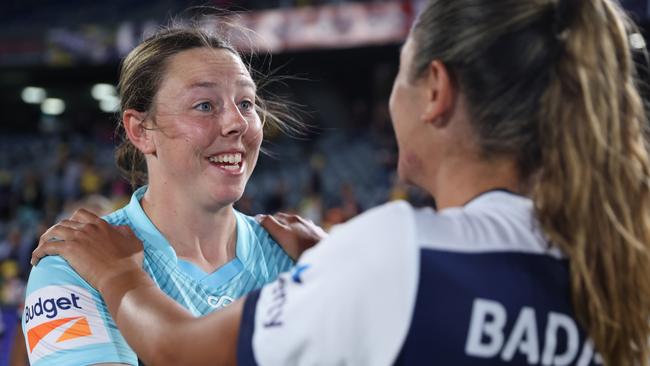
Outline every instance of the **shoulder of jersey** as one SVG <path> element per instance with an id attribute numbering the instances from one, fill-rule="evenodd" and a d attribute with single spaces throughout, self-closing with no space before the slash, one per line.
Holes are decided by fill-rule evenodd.
<path id="1" fill-rule="evenodd" d="M 70 350 L 111 342 L 111 339 L 104 323 L 104 312 L 99 295 L 60 257 L 46 257 L 32 270 L 28 285 L 22 322 L 29 359 L 32 364 L 65 354 Z"/>
<path id="2" fill-rule="evenodd" d="M 404 202 L 394 202 L 372 209 L 333 229 L 330 236 L 302 256 L 291 274 L 287 274 L 261 292 L 256 311 L 256 328 L 253 341 L 256 358 L 260 364 L 353 364 L 384 365 L 395 359 L 408 330 L 417 287 L 418 255 L 413 216 L 414 209 Z M 395 316 L 385 317 L 389 312 Z"/>
<path id="3" fill-rule="evenodd" d="M 390 232 L 401 231 L 415 233 L 415 209 L 405 201 L 393 201 L 373 208 L 354 218 L 343 224 L 334 226 L 331 231 L 331 236 L 350 235 L 357 234 L 368 239 L 378 236 L 382 236 L 386 232 Z"/>
<path id="4" fill-rule="evenodd" d="M 102 217 L 102 219 L 112 225 L 123 225 L 127 223 L 128 222 L 128 218 L 127 216 L 124 208 L 122 208 Z"/>
<path id="5" fill-rule="evenodd" d="M 508 251 L 550 255 L 556 257 L 562 257 L 561 253 L 555 248 L 550 248 L 535 218 L 532 203 L 529 199 L 505 193 L 498 193 L 485 198 L 473 205 L 448 209 L 437 212 L 427 209 L 418 210 L 415 215 L 418 241 L 423 248 L 463 252 L 495 252 Z"/>

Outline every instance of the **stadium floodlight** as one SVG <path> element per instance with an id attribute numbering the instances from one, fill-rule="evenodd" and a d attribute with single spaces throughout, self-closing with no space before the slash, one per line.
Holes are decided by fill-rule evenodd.
<path id="1" fill-rule="evenodd" d="M 22 99 L 25 103 L 32 104 L 39 104 L 43 102 L 46 98 L 46 93 L 45 89 L 38 87 L 29 86 L 24 88 L 21 95 Z"/>
<path id="2" fill-rule="evenodd" d="M 639 33 L 631 33 L 629 37 L 630 46 L 635 49 L 641 49 L 645 48 L 646 44 L 643 36 Z"/>
<path id="3" fill-rule="evenodd" d="M 55 116 L 62 114 L 65 110 L 65 103 L 63 100 L 56 98 L 46 98 L 41 104 L 41 110 L 43 114 Z"/>
<path id="4" fill-rule="evenodd" d="M 99 101 L 99 106 L 102 112 L 111 113 L 118 112 L 120 107 L 120 99 L 115 96 L 111 96 L 113 97 L 103 99 Z"/>
<path id="5" fill-rule="evenodd" d="M 91 94 L 94 99 L 101 101 L 107 99 L 115 98 L 117 96 L 117 92 L 116 87 L 110 84 L 103 83 L 99 83 L 94 85 L 91 89 Z"/>

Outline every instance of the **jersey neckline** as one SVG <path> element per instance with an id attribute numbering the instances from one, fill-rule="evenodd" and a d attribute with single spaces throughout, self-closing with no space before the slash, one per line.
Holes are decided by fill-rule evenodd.
<path id="1" fill-rule="evenodd" d="M 211 284 L 218 283 L 225 283 L 243 270 L 247 255 L 249 251 L 246 247 L 247 243 L 245 229 L 245 224 L 243 221 L 242 214 L 233 208 L 236 219 L 237 240 L 235 258 L 226 263 L 210 273 L 206 273 L 190 262 L 185 260 L 179 259 L 174 249 L 166 238 L 157 228 L 149 218 L 142 208 L 140 202 L 147 189 L 146 185 L 137 189 L 133 194 L 129 203 L 124 209 L 128 219 L 132 222 L 134 230 L 143 241 L 144 249 L 153 249 L 159 251 L 166 257 L 172 260 L 182 272 L 188 275 L 194 279 L 201 282 L 207 282 Z M 183 260 L 184 264 L 178 262 Z"/>
<path id="2" fill-rule="evenodd" d="M 475 203 L 475 202 L 483 200 L 487 196 L 489 196 L 494 193 L 501 193 L 517 197 L 529 199 L 523 195 L 516 193 L 509 189 L 502 187 L 497 187 L 495 188 L 489 189 L 479 193 L 464 203 L 461 207 L 467 207 Z"/>

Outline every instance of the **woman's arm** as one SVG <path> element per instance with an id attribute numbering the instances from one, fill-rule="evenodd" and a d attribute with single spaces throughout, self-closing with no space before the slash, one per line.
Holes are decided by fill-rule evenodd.
<path id="1" fill-rule="evenodd" d="M 196 318 L 165 294 L 154 284 L 146 273 L 142 270 L 125 274 L 115 279 L 116 283 L 106 285 L 100 289 L 119 328 L 129 344 L 146 364 L 155 365 L 236 365 L 237 342 L 243 301 L 238 301 L 221 310 L 212 313 L 205 317 Z"/>
<path id="2" fill-rule="evenodd" d="M 143 253 L 142 244 L 128 228 L 115 228 L 88 211 L 78 210 L 70 220 L 65 220 L 53 227 L 44 234 L 32 258 L 34 264 L 45 255 L 61 255 L 85 279 L 102 294 L 110 312 L 124 337 L 140 358 L 150 365 L 205 364 L 236 365 L 236 353 L 242 307 L 242 301 L 235 302 L 226 308 L 201 318 L 196 318 L 162 292 L 142 269 Z"/>

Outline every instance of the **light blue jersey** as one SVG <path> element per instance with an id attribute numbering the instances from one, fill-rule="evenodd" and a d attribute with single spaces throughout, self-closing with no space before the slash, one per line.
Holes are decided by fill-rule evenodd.
<path id="1" fill-rule="evenodd" d="M 31 365 L 82 365 L 98 363 L 120 363 L 138 365 L 137 357 L 123 339 L 98 292 L 86 282 L 59 257 L 46 257 L 31 272 L 28 284 L 25 310 L 22 323 Z M 143 187 L 136 191 L 127 206 L 107 216 L 105 220 L 113 225 L 128 225 L 143 243 L 145 249 L 144 268 L 164 292 L 197 316 L 203 315 L 227 305 L 243 295 L 275 279 L 278 274 L 291 268 L 293 262 L 283 250 L 254 219 L 236 211 L 237 227 L 236 258 L 212 273 L 206 273 L 191 263 L 178 258 L 169 243 L 148 218 L 139 203 L 147 187 Z"/>

